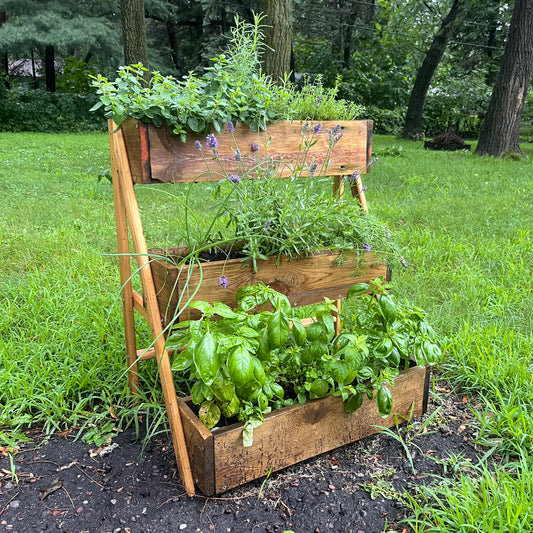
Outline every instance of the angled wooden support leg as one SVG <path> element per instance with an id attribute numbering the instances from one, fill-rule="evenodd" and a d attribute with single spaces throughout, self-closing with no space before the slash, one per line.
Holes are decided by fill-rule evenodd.
<path id="1" fill-rule="evenodd" d="M 177 462 L 181 477 L 188 495 L 192 497 L 195 493 L 193 480 L 173 378 L 168 352 L 165 346 L 165 339 L 157 301 L 155 288 L 149 263 L 147 246 L 144 237 L 141 220 L 125 146 L 122 130 L 113 134 L 113 157 L 116 163 L 120 195 L 125 213 L 131 236 L 142 285 L 144 302 L 152 337 L 172 438 Z M 111 125 L 113 132 L 116 127 Z"/>
<path id="2" fill-rule="evenodd" d="M 127 358 L 129 387 L 132 393 L 137 394 L 139 381 L 138 371 L 133 299 L 131 276 L 130 253 L 126 212 L 123 201 L 119 175 L 119 167 L 115 155 L 114 136 L 110 126 L 109 130 L 113 188 L 117 241 L 119 257 L 119 267 L 121 287 L 122 308 L 125 334 L 125 339 Z"/>

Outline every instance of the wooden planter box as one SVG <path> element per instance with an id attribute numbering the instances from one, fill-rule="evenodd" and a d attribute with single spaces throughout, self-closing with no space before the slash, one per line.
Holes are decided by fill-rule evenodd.
<path id="1" fill-rule="evenodd" d="M 234 135 L 238 139 L 243 158 L 238 164 L 235 160 L 234 143 L 233 136 L 226 130 L 215 134 L 219 140 L 218 155 L 217 161 L 205 160 L 199 156 L 194 146 L 196 139 L 205 145 L 205 135 L 189 133 L 185 144 L 165 126 L 159 127 L 129 118 L 121 126 L 124 136 L 132 178 L 135 183 L 173 183 L 197 181 L 216 180 L 222 166 L 228 174 L 241 173 L 243 165 L 249 169 L 257 165 L 257 157 L 264 157 L 267 142 L 269 158 L 297 161 L 300 155 L 301 131 L 304 121 L 284 121 L 269 125 L 266 131 L 252 132 L 248 126 L 242 123 L 236 123 Z M 366 170 L 371 160 L 373 120 L 357 120 L 355 121 L 321 121 L 323 133 L 315 139 L 316 143 L 309 149 L 309 156 L 321 168 L 325 161 L 329 159 L 328 176 L 350 175 L 356 170 Z M 340 126 L 343 136 L 332 154 L 329 149 L 329 140 L 327 131 Z M 257 142 L 260 146 L 259 152 L 251 152 L 250 147 Z M 287 167 L 281 174 L 285 177 L 290 176 L 290 171 Z M 213 170 L 212 174 L 206 172 L 206 168 Z"/>
<path id="2" fill-rule="evenodd" d="M 254 272 L 251 262 L 244 266 L 240 259 L 233 259 L 226 261 L 205 262 L 200 268 L 197 264 L 191 268 L 186 265 L 178 267 L 163 259 L 151 258 L 151 266 L 161 317 L 165 326 L 173 317 L 177 308 L 180 295 L 186 286 L 180 308 L 198 287 L 194 300 L 219 301 L 231 306 L 235 306 L 235 296 L 240 287 L 261 282 L 286 295 L 294 307 L 312 304 L 322 301 L 324 296 L 333 300 L 345 297 L 349 288 L 356 283 L 369 281 L 388 274 L 386 266 L 370 253 L 365 251 L 359 267 L 353 254 L 345 254 L 341 261 L 339 253 L 325 250 L 319 254 L 293 259 L 282 258 L 278 266 L 276 257 L 272 257 L 268 261 L 258 260 L 258 272 Z M 153 254 L 168 256 L 178 255 L 178 249 L 171 250 L 151 250 Z M 194 311 L 186 311 L 179 319 L 194 318 L 198 316 Z M 225 290 L 219 283 L 219 277 L 225 275 L 228 280 L 228 286 Z"/>
<path id="3" fill-rule="evenodd" d="M 430 368 L 413 367 L 400 373 L 391 389 L 393 397 L 392 415 L 385 419 L 380 417 L 375 401 L 364 400 L 362 407 L 354 413 L 346 414 L 341 398 L 330 396 L 301 405 L 295 405 L 283 408 L 266 416 L 265 423 L 254 430 L 254 439 L 252 447 L 242 447 L 242 423 L 209 431 L 199 420 L 184 400 L 178 399 L 194 482 L 206 497 L 220 493 L 312 457 L 355 441 L 380 431 L 375 426 L 392 427 L 395 423 L 395 414 L 408 419 L 412 411 L 415 417 L 424 414 L 427 407 Z"/>

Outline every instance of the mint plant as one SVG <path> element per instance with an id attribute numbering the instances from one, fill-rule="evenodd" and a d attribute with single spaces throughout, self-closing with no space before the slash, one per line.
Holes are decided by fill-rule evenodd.
<path id="1" fill-rule="evenodd" d="M 282 120 L 350 120 L 362 115 L 363 106 L 336 99 L 338 84 L 333 89 L 324 89 L 320 78 L 314 82 L 307 81 L 301 91 L 287 80 L 280 86 L 262 72 L 260 60 L 262 46 L 261 17 L 255 14 L 253 25 L 236 18 L 226 50 L 212 59 L 210 64 L 201 75 L 191 73 L 180 80 L 153 72 L 148 83 L 144 82 L 147 69 L 141 64 L 121 67 L 114 82 L 100 74 L 92 79 L 100 99 L 92 111 L 104 106 L 106 118 L 112 118 L 119 127 L 126 118 L 134 118 L 159 126 L 165 124 L 185 142 L 188 132 L 220 132 L 227 121 L 247 123 L 252 130 L 265 129 L 267 124 Z"/>

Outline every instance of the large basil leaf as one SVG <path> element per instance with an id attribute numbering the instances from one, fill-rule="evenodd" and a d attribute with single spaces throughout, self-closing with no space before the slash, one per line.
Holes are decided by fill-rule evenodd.
<path id="1" fill-rule="evenodd" d="M 229 375 L 237 387 L 242 387 L 254 378 L 254 370 L 252 358 L 249 352 L 242 346 L 236 346 L 231 352 L 227 364 Z"/>
<path id="2" fill-rule="evenodd" d="M 280 312 L 274 312 L 268 319 L 267 327 L 269 346 L 272 348 L 278 348 L 287 343 L 290 329 L 289 321 L 288 317 Z"/>
<path id="3" fill-rule="evenodd" d="M 300 320 L 296 319 L 292 319 L 292 336 L 297 346 L 301 346 L 306 340 L 307 336 L 306 329 L 303 325 Z"/>
<path id="4" fill-rule="evenodd" d="M 397 316 L 397 311 L 396 306 L 392 299 L 389 295 L 385 294 L 379 297 L 378 302 L 380 312 L 383 317 L 387 323 L 393 323 Z"/>
<path id="5" fill-rule="evenodd" d="M 376 400 L 379 413 L 382 418 L 386 418 L 391 415 L 393 403 L 392 394 L 390 390 L 386 386 L 382 385 L 378 390 L 376 396 Z"/>
<path id="6" fill-rule="evenodd" d="M 220 367 L 220 363 L 216 348 L 215 340 L 213 336 L 210 332 L 206 332 L 195 347 L 193 358 L 197 372 L 201 380 L 207 385 L 211 385 Z"/>
<path id="7" fill-rule="evenodd" d="M 202 423 L 209 429 L 215 426 L 220 419 L 220 409 L 214 402 L 210 401 L 206 401 L 202 403 L 199 409 L 199 418 Z"/>
<path id="8" fill-rule="evenodd" d="M 353 413 L 354 412 L 362 406 L 363 401 L 363 397 L 361 393 L 356 393 L 352 395 L 351 395 L 345 403 L 345 412 L 349 413 Z"/>

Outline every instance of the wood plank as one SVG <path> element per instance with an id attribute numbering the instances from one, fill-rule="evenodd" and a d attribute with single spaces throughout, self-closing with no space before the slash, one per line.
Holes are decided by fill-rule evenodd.
<path id="1" fill-rule="evenodd" d="M 302 141 L 301 129 L 305 123 L 299 121 L 291 122 L 286 121 L 269 125 L 267 131 L 252 132 L 246 124 L 236 124 L 234 136 L 225 131 L 216 135 L 218 140 L 218 160 L 212 160 L 212 151 L 205 147 L 205 136 L 188 134 L 186 144 L 171 133 L 168 127 L 157 128 L 148 124 L 148 139 L 142 138 L 137 121 L 130 119 L 123 123 L 122 127 L 128 147 L 128 153 L 133 179 L 137 183 L 158 182 L 210 181 L 222 178 L 221 163 L 226 174 L 243 174 L 243 165 L 249 170 L 265 160 L 266 154 L 278 161 L 281 157 L 286 163 L 300 161 L 303 154 L 297 150 Z M 312 139 L 318 142 L 310 149 L 307 164 L 313 161 L 318 164 L 317 175 L 351 175 L 355 170 L 366 171 L 369 145 L 368 136 L 371 121 L 358 121 L 322 122 L 322 131 Z M 320 171 L 329 154 L 329 132 L 340 123 L 343 135 L 335 147 L 331 156 L 331 162 L 326 173 Z M 146 163 L 146 154 L 142 157 L 141 143 L 149 147 L 150 178 L 146 178 L 146 168 L 143 175 L 143 167 Z M 241 163 L 235 160 L 235 138 L 239 138 L 238 143 L 242 158 Z M 194 147 L 197 140 L 201 142 L 207 165 L 201 152 Z M 257 152 L 252 150 L 253 143 L 257 143 L 260 148 Z M 282 175 L 286 177 L 292 173 L 286 168 Z"/>
<path id="2" fill-rule="evenodd" d="M 330 396 L 323 399 L 284 408 L 266 417 L 265 423 L 254 430 L 254 444 L 246 449 L 242 445 L 242 424 L 214 431 L 215 475 L 215 489 L 217 494 L 267 474 L 270 470 L 275 471 L 360 439 L 379 431 L 375 426 L 393 427 L 395 420 L 394 414 L 384 420 L 379 414 L 375 401 L 364 400 L 362 407 L 354 413 L 349 414 L 345 413 L 342 399 Z M 420 416 L 424 413 L 426 376 L 430 369 L 414 367 L 401 373 L 396 380 L 392 389 L 393 397 L 393 413 L 408 418 L 414 403 L 414 416 Z"/>
<path id="3" fill-rule="evenodd" d="M 127 154 L 132 180 L 136 183 L 143 183 L 143 170 L 141 156 L 141 144 L 139 128 L 139 121 L 128 119 L 121 124 L 121 129 L 126 147 Z"/>
<path id="4" fill-rule="evenodd" d="M 177 401 L 180 410 L 184 433 L 186 441 L 193 478 L 196 485 L 201 490 L 204 495 L 213 495 L 215 490 L 214 477 L 215 470 L 214 465 L 214 440 L 213 435 L 196 416 L 183 399 L 178 397 Z"/>
<path id="5" fill-rule="evenodd" d="M 120 281 L 121 281 L 121 293 L 123 320 L 124 326 L 129 388 L 134 395 L 138 393 L 139 382 L 138 367 L 136 357 L 137 351 L 134 313 L 133 292 L 131 278 L 130 249 L 126 208 L 124 204 L 121 183 L 121 169 L 119 159 L 116 154 L 114 130 L 116 126 L 113 121 L 108 121 L 108 129 L 112 174 L 112 178 L 117 244 Z"/>
<path id="6" fill-rule="evenodd" d="M 386 267 L 369 252 L 365 252 L 361 266 L 356 271 L 354 254 L 347 254 L 345 260 L 338 264 L 339 254 L 326 249 L 322 254 L 291 260 L 283 257 L 276 267 L 277 258 L 273 257 L 266 261 L 258 261 L 258 271 L 254 272 L 251 264 L 245 265 L 238 259 L 206 263 L 202 265 L 202 273 L 199 266 L 179 268 L 164 260 L 154 260 L 150 262 L 162 319 L 165 325 L 173 318 L 186 279 L 188 279 L 187 293 L 182 296 L 181 308 L 194 293 L 193 300 L 220 301 L 234 307 L 236 293 L 240 287 L 255 284 L 259 281 L 286 295 L 294 307 L 318 303 L 327 297 L 333 300 L 345 297 L 349 288 L 355 283 L 366 282 L 386 275 Z M 223 275 L 227 277 L 229 284 L 225 290 L 219 286 L 219 277 Z M 161 249 L 151 251 L 159 256 L 165 254 Z"/>

